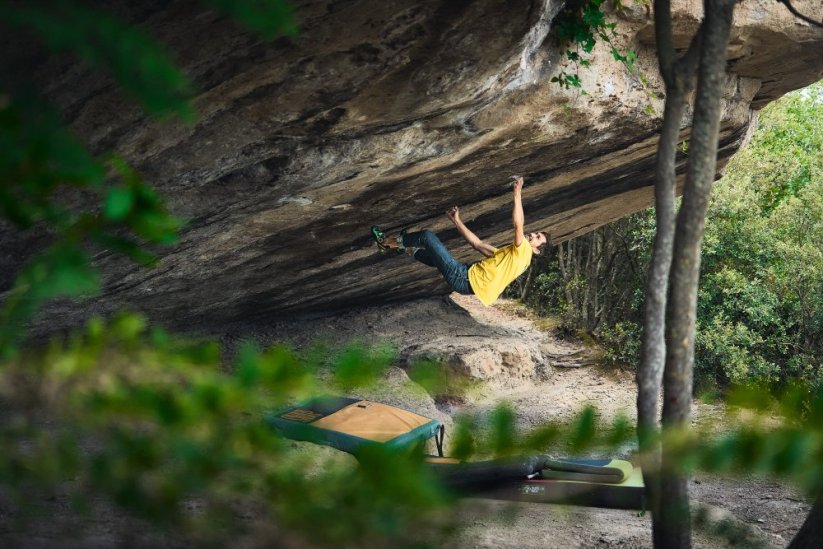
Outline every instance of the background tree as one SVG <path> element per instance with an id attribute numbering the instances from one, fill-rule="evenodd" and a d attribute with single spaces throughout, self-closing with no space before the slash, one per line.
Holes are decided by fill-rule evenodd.
<path id="1" fill-rule="evenodd" d="M 687 52 L 680 60 L 675 55 L 672 32 L 670 6 L 668 0 L 659 0 L 654 4 L 655 32 L 660 70 L 666 89 L 663 123 L 658 149 L 655 176 L 655 198 L 656 230 L 646 289 L 641 357 L 637 372 L 638 394 L 638 432 L 640 449 L 652 460 L 643 473 L 654 524 L 653 528 L 655 545 L 669 541 L 662 524 L 661 482 L 658 471 L 660 465 L 659 448 L 651 442 L 658 425 L 658 398 L 666 362 L 665 326 L 668 285 L 672 261 L 674 237 L 676 172 L 675 164 L 680 133 L 680 126 L 696 68 L 701 47 L 703 26 L 698 31 Z"/>
<path id="2" fill-rule="evenodd" d="M 817 83 L 776 100 L 759 112 L 751 140 L 726 165 L 723 177 L 714 185 L 707 213 L 703 245 L 695 347 L 695 391 L 721 393 L 733 385 L 750 382 L 784 387 L 798 380 L 816 392 L 822 385 L 818 358 L 823 352 L 823 268 L 821 242 L 823 238 L 823 129 L 823 83 Z M 607 364 L 633 367 L 640 362 L 640 328 L 643 318 L 645 282 L 656 225 L 654 209 L 648 209 L 581 236 L 564 249 L 586 250 L 595 233 L 618 255 L 589 278 L 587 265 L 567 281 L 581 287 L 568 292 L 557 258 L 548 253 L 544 270 L 534 276 L 526 301 L 539 314 L 559 316 L 566 331 L 585 330 L 582 314 L 563 316 L 570 310 L 582 310 L 582 297 L 591 292 L 589 285 L 602 291 L 601 301 L 610 301 L 612 310 L 604 310 L 592 335 L 601 343 Z M 565 301 L 568 294 L 580 296 L 571 306 Z M 607 280 L 616 280 L 614 287 L 603 282 Z M 607 244 L 612 238 L 621 244 Z"/>
<path id="3" fill-rule="evenodd" d="M 630 319 L 638 327 L 640 321 L 632 316 L 643 301 L 642 288 L 648 261 L 648 252 L 654 232 L 654 220 L 649 210 L 614 222 L 579 237 L 553 246 L 535 260 L 519 295 L 520 299 L 542 315 L 560 315 L 560 323 L 564 331 L 571 332 L 581 330 L 596 336 L 602 341 L 615 341 L 615 345 L 608 345 L 606 350 L 612 362 L 633 363 L 636 357 L 629 351 L 612 356 L 620 347 L 618 341 L 627 342 L 618 332 L 629 325 L 623 321 Z M 635 328 L 627 328 L 632 332 L 637 332 L 639 342 L 639 331 Z"/>

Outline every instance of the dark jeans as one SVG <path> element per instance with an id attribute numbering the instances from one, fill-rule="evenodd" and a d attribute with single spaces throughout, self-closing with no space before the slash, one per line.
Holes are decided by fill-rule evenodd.
<path id="1" fill-rule="evenodd" d="M 474 294 L 468 279 L 468 271 L 469 265 L 461 263 L 454 259 L 450 253 L 435 234 L 428 230 L 418 232 L 408 233 L 403 236 L 403 246 L 408 247 L 417 247 L 414 258 L 427 265 L 437 268 L 443 276 L 446 282 L 456 291 L 461 294 L 470 295 Z"/>

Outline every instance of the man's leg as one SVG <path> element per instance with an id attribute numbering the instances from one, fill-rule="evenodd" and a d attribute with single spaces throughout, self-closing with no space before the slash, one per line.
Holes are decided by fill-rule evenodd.
<path id="1" fill-rule="evenodd" d="M 437 268 L 437 266 L 431 254 L 427 249 L 423 248 L 416 248 L 412 256 L 415 259 L 426 265 Z"/>
<path id="2" fill-rule="evenodd" d="M 414 257 L 418 260 L 426 264 L 437 268 L 452 288 L 461 293 L 472 293 L 467 276 L 467 267 L 453 258 L 451 254 L 434 233 L 428 230 L 404 234 L 401 241 L 404 247 L 414 247 L 419 248 Z"/>
<path id="3" fill-rule="evenodd" d="M 376 226 L 372 226 L 372 233 L 382 249 L 388 249 L 400 251 L 404 251 L 422 263 L 429 266 L 438 268 L 431 254 L 425 247 L 407 246 L 402 242 L 406 234 L 403 230 L 398 236 L 385 236 L 383 232 Z"/>

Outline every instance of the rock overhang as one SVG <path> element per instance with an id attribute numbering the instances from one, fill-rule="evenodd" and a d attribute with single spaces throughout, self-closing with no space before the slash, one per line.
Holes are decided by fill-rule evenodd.
<path id="1" fill-rule="evenodd" d="M 370 244 L 369 225 L 434 229 L 462 261 L 472 257 L 443 214 L 450 205 L 459 205 L 471 229 L 498 246 L 511 238 L 509 175 L 526 175 L 524 196 L 527 230 L 547 230 L 560 242 L 651 205 L 654 157 L 664 94 L 657 74 L 651 14 L 639 4 L 617 15 L 618 47 L 630 47 L 639 53 L 634 74 L 612 60 L 606 48 L 595 49 L 592 67 L 580 72 L 586 96 L 549 82 L 563 60 L 549 30 L 562 2 L 485 0 L 472 2 L 395 0 L 380 2 L 294 2 L 300 36 L 266 42 L 196 3 L 160 3 L 135 15 L 134 8 L 119 8 L 167 46 L 201 91 L 193 102 L 200 115 L 194 125 L 158 123 L 147 118 L 104 77 L 62 60 L 48 62 L 34 72 L 71 126 L 95 153 L 116 149 L 166 196 L 173 210 L 188 221 L 177 246 L 160 251 L 160 265 L 148 271 L 107 253 L 95 259 L 106 279 L 103 294 L 92 302 L 52 304 L 36 323 L 42 327 L 67 327 L 94 313 L 106 314 L 123 307 L 142 311 L 155 321 L 179 328 L 205 330 L 236 321 L 259 321 L 448 292 L 435 273 L 405 257 L 383 258 Z M 719 157 L 721 166 L 740 146 L 757 109 L 775 97 L 823 77 L 823 32 L 798 22 L 777 2 L 756 1 L 739 7 L 731 42 Z M 700 21 L 700 1 L 677 2 L 673 14 L 677 47 L 684 48 Z M 17 236 L 5 235 L 3 247 L 20 246 Z M 3 271 L 14 271 L 16 256 L 4 264 Z M 680 174 L 685 168 L 685 155 L 677 160 Z M 688 140 L 688 118 L 681 129 Z"/>

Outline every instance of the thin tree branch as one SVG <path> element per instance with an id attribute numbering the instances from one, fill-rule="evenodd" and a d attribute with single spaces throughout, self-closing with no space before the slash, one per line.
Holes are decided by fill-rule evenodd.
<path id="1" fill-rule="evenodd" d="M 688 95 L 692 88 L 694 83 L 698 67 L 703 33 L 703 22 L 701 24 L 691 41 L 687 52 L 677 61 L 673 70 L 674 83 L 684 95 Z"/>
<path id="2" fill-rule="evenodd" d="M 674 82 L 674 69 L 676 61 L 676 54 L 674 46 L 671 16 L 670 0 L 655 0 L 654 5 L 655 37 L 660 70 L 662 76 L 667 86 Z"/>
<path id="3" fill-rule="evenodd" d="M 823 28 L 823 21 L 818 22 L 810 17 L 805 15 L 801 13 L 792 5 L 790 0 L 776 0 L 780 3 L 786 6 L 789 11 L 796 17 L 812 25 Z"/>

